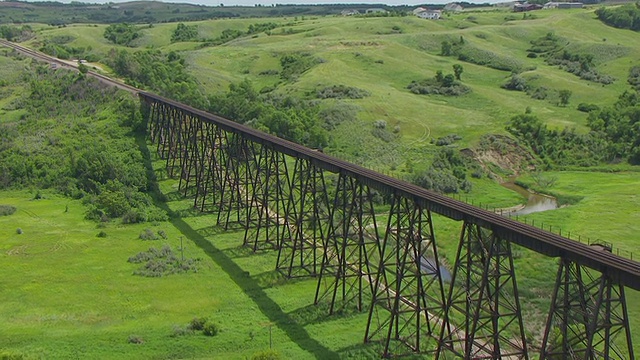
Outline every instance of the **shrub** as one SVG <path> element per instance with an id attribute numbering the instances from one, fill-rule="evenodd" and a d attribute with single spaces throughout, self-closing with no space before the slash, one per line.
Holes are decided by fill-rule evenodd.
<path id="1" fill-rule="evenodd" d="M 207 336 L 215 336 L 217 335 L 219 331 L 218 327 L 215 323 L 209 322 L 207 322 L 204 326 L 202 332 L 203 330 L 203 334 Z"/>
<path id="2" fill-rule="evenodd" d="M 598 106 L 594 104 L 580 103 L 577 108 L 578 111 L 585 112 L 597 111 L 600 110 L 599 106 Z"/>
<path id="3" fill-rule="evenodd" d="M 281 355 L 275 350 L 271 349 L 267 350 L 266 350 L 255 353 L 252 355 L 251 360 L 277 360 L 281 359 Z"/>
<path id="4" fill-rule="evenodd" d="M 204 317 L 194 317 L 189 324 L 187 328 L 194 331 L 200 331 L 204 330 L 204 328 L 208 321 L 208 318 Z"/>
<path id="5" fill-rule="evenodd" d="M 138 335 L 129 335 L 127 342 L 131 344 L 140 344 L 144 343 L 144 341 L 142 337 Z"/>
<path id="6" fill-rule="evenodd" d="M 0 216 L 8 216 L 14 214 L 17 209 L 16 207 L 9 205 L 0 205 Z"/>
<path id="7" fill-rule="evenodd" d="M 104 231 L 100 231 L 96 236 L 100 238 L 105 238 L 107 237 L 107 233 Z"/>
<path id="8" fill-rule="evenodd" d="M 176 325 L 174 325 L 173 330 L 170 336 L 173 337 L 177 337 L 191 335 L 195 332 L 194 331 L 188 327 L 183 327 Z"/>
<path id="9" fill-rule="evenodd" d="M 17 228 L 16 233 L 20 235 L 21 234 L 23 234 L 23 230 L 21 228 Z"/>
<path id="10" fill-rule="evenodd" d="M 365 90 L 353 87 L 342 85 L 332 85 L 334 86 L 325 87 L 321 89 L 316 92 L 316 97 L 322 99 L 332 98 L 343 99 L 361 99 L 370 96 L 369 92 Z"/>
<path id="11" fill-rule="evenodd" d="M 147 228 L 139 235 L 139 239 L 144 240 L 158 240 L 159 238 L 151 229 Z"/>

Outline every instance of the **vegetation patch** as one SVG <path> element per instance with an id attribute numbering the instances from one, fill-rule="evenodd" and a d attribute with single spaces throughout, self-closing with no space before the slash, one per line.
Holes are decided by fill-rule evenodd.
<path id="1" fill-rule="evenodd" d="M 413 81 L 406 87 L 412 92 L 416 94 L 427 95 L 433 94 L 451 96 L 460 96 L 469 93 L 471 89 L 455 79 L 457 78 L 452 74 L 443 75 L 443 71 L 437 71 L 436 75 L 432 78 L 425 79 L 417 81 Z"/>
<path id="2" fill-rule="evenodd" d="M 519 73 L 532 67 L 527 67 L 521 62 L 511 57 L 502 56 L 493 52 L 475 47 L 470 45 L 461 35 L 459 41 L 452 41 L 446 40 L 441 43 L 441 55 L 446 56 L 456 56 L 459 60 L 499 70 L 510 71 L 515 73 Z"/>
<path id="3" fill-rule="evenodd" d="M 636 31 L 640 31 L 640 9 L 637 4 L 627 4 L 617 7 L 602 7 L 596 10 L 595 13 L 602 22 L 606 24 L 617 28 L 628 29 Z"/>
<path id="4" fill-rule="evenodd" d="M 280 75 L 283 80 L 290 81 L 294 81 L 302 74 L 321 62 L 321 60 L 308 53 L 300 52 L 282 55 L 280 58 L 280 64 L 282 68 Z"/>
<path id="5" fill-rule="evenodd" d="M 0 38 L 2 38 L 10 41 L 19 42 L 25 41 L 33 37 L 34 35 L 33 29 L 28 25 L 24 25 L 20 27 L 8 25 L 2 25 L 0 28 Z"/>
<path id="6" fill-rule="evenodd" d="M 370 96 L 370 92 L 365 90 L 354 87 L 343 85 L 335 85 L 331 86 L 325 87 L 316 91 L 316 97 L 320 99 L 326 99 L 330 98 L 341 99 L 361 99 Z"/>
<path id="7" fill-rule="evenodd" d="M 640 91 L 640 66 L 637 65 L 630 68 L 628 78 L 628 82 L 636 91 Z"/>
<path id="8" fill-rule="evenodd" d="M 409 180 L 413 183 L 427 189 L 442 193 L 449 193 L 470 192 L 472 188 L 472 184 L 467 178 L 467 172 L 478 173 L 483 173 L 478 163 L 471 158 L 452 148 L 445 147 L 438 150 L 429 168 L 425 171 L 415 175 Z"/>
<path id="9" fill-rule="evenodd" d="M 611 84 L 615 79 L 611 76 L 598 72 L 595 68 L 594 60 L 595 58 L 594 51 L 587 51 L 580 52 L 576 49 L 570 50 L 568 41 L 556 35 L 552 32 L 548 32 L 545 36 L 531 41 L 532 46 L 528 49 L 529 53 L 544 56 L 547 64 L 556 66 L 585 80 L 605 84 Z M 610 47 L 606 47 L 600 52 L 609 53 L 615 52 Z"/>
<path id="10" fill-rule="evenodd" d="M 0 205 L 0 216 L 8 216 L 14 214 L 17 209 L 15 206 L 9 205 Z"/>
<path id="11" fill-rule="evenodd" d="M 124 23 L 110 24 L 105 30 L 104 34 L 104 38 L 117 45 L 131 46 L 134 40 L 140 37 L 140 33 L 136 26 L 130 24 Z"/>
<path id="12" fill-rule="evenodd" d="M 147 277 L 160 277 L 173 274 L 192 272 L 198 272 L 198 265 L 201 260 L 192 258 L 186 259 L 181 259 L 176 256 L 170 246 L 166 245 L 159 249 L 151 247 L 148 251 L 139 253 L 129 258 L 128 262 L 143 265 L 132 274 Z"/>
<path id="13" fill-rule="evenodd" d="M 183 23 L 178 23 L 178 24 L 172 34 L 171 39 L 172 42 L 176 42 L 195 41 L 198 39 L 198 25 L 186 25 Z"/>

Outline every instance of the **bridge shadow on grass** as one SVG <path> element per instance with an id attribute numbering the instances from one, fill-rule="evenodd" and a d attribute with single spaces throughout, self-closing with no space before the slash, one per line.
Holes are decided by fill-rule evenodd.
<path id="1" fill-rule="evenodd" d="M 245 271 L 223 252 L 206 239 L 199 231 L 194 229 L 181 218 L 172 218 L 171 223 L 186 237 L 199 247 L 217 264 L 222 268 L 243 292 L 251 298 L 265 316 L 275 325 L 286 333 L 288 337 L 304 350 L 309 352 L 319 359 L 337 359 L 338 355 L 311 337 L 307 331 L 290 316 L 283 311 L 278 304 L 267 295 L 257 281 L 248 277 Z M 136 141 L 143 157 L 150 179 L 155 179 L 150 153 L 144 134 L 136 134 Z M 152 181 L 150 192 L 156 205 L 171 215 L 171 210 L 165 202 L 158 200 L 163 198 L 156 181 Z M 212 229 L 212 231 L 219 231 L 219 229 Z"/>
<path id="2" fill-rule="evenodd" d="M 338 355 L 330 350 L 314 339 L 310 337 L 307 331 L 290 316 L 282 311 L 279 305 L 270 298 L 256 280 L 246 276 L 245 271 L 241 268 L 230 258 L 224 252 L 217 248 L 180 218 L 171 219 L 171 223 L 185 236 L 204 251 L 208 256 L 226 272 L 229 276 L 255 303 L 263 314 L 273 323 L 286 333 L 289 338 L 293 341 L 301 348 L 313 354 L 316 358 L 323 359 L 329 359 L 338 358 Z"/>

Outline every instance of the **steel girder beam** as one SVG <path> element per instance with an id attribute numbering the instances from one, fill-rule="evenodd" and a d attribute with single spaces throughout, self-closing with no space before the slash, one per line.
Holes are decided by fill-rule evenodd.
<path id="1" fill-rule="evenodd" d="M 364 296 L 373 294 L 373 280 L 376 270 L 372 265 L 379 261 L 379 240 L 372 200 L 372 193 L 370 188 L 347 174 L 340 173 L 337 180 L 333 202 L 330 209 L 330 220 L 327 235 L 323 244 L 323 259 L 318 281 L 314 303 L 317 304 L 326 297 L 330 297 L 330 308 L 329 313 L 333 315 L 337 302 L 340 307 L 345 307 L 353 303 L 359 312 L 363 310 Z"/>
<path id="2" fill-rule="evenodd" d="M 307 159 L 297 158 L 295 162 L 291 183 L 291 187 L 285 212 L 288 219 L 288 226 L 291 233 L 283 233 L 277 258 L 276 269 L 289 278 L 318 275 L 319 269 L 319 259 L 322 254 L 320 250 L 327 231 L 329 204 L 324 177 L 322 170 L 316 167 Z"/>
<path id="3" fill-rule="evenodd" d="M 290 193 L 291 185 L 285 155 L 265 145 L 252 143 L 251 148 L 256 157 L 253 166 L 249 166 L 251 185 L 250 183 L 251 193 L 247 207 L 247 224 L 245 228 L 244 245 L 250 247 L 255 251 L 268 248 L 278 248 L 282 237 L 291 238 L 291 232 L 285 217 L 286 203 Z"/>
<path id="4" fill-rule="evenodd" d="M 383 243 L 380 248 L 380 261 L 375 281 L 374 291 L 365 334 L 365 342 L 380 341 L 382 346 L 382 356 L 386 357 L 416 353 L 428 353 L 436 350 L 439 326 L 437 326 L 442 320 L 444 310 L 445 296 L 430 212 L 411 200 L 397 195 L 393 196 Z M 424 342 L 431 336 L 431 344 Z"/>
<path id="5" fill-rule="evenodd" d="M 549 314 L 541 348 L 540 359 L 583 359 L 587 360 L 604 359 L 635 359 L 631 339 L 626 301 L 623 286 L 614 283 L 610 277 L 603 273 L 597 278 L 593 279 L 589 271 L 581 266 L 565 258 L 561 258 L 558 271 Z M 622 333 L 625 335 L 624 344 L 626 348 L 620 346 L 615 338 Z"/>
<path id="6" fill-rule="evenodd" d="M 222 138 L 222 130 L 214 124 L 210 123 L 204 123 L 204 133 L 203 144 L 200 148 L 200 162 L 203 166 L 202 172 L 198 179 L 198 183 L 197 190 L 194 201 L 195 206 L 202 212 L 213 212 L 215 208 L 219 205 L 218 199 L 221 192 L 223 178 L 222 177 L 222 166 L 220 163 L 221 157 L 220 152 L 223 145 Z"/>
<path id="7" fill-rule="evenodd" d="M 222 135 L 224 144 L 221 148 L 220 154 L 221 160 L 221 174 L 222 182 L 217 217 L 217 224 L 223 226 L 226 231 L 232 228 L 244 230 L 246 225 L 247 205 L 249 201 L 248 188 L 252 180 L 249 176 L 251 167 L 254 160 L 254 155 L 250 150 L 249 141 L 240 134 L 226 132 Z"/>
<path id="8" fill-rule="evenodd" d="M 463 226 L 450 288 L 446 304 L 446 310 L 441 332 L 440 341 L 436 357 L 440 357 L 446 350 L 466 359 L 528 359 L 528 355 L 513 263 L 510 242 L 477 225 L 465 222 Z"/>

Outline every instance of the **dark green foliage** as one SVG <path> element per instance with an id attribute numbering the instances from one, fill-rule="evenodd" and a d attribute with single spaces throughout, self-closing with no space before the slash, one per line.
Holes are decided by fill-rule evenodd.
<path id="1" fill-rule="evenodd" d="M 145 193 L 149 188 L 149 182 L 141 153 L 130 134 L 132 129 L 128 124 L 136 124 L 141 115 L 131 95 L 108 87 L 91 78 L 81 79 L 75 73 L 62 70 L 53 71 L 45 65 L 25 70 L 23 78 L 28 85 L 23 97 L 13 103 L 13 108 L 25 110 L 26 114 L 21 120 L 0 123 L 0 188 L 52 188 L 68 196 L 82 199 L 88 207 L 87 217 L 104 221 L 122 216 L 123 222 L 134 222 L 166 218 L 165 214 L 153 205 L 150 197 Z"/>
<path id="2" fill-rule="evenodd" d="M 141 36 L 138 30 L 135 26 L 125 23 L 119 23 L 110 25 L 105 29 L 104 36 L 106 39 L 115 44 L 120 45 L 130 46 L 134 40 Z"/>
<path id="3" fill-rule="evenodd" d="M 190 322 L 187 328 L 194 331 L 200 331 L 204 330 L 204 328 L 208 321 L 208 318 L 204 317 L 194 317 Z"/>
<path id="4" fill-rule="evenodd" d="M 212 337 L 217 335 L 219 331 L 218 326 L 214 323 L 211 322 L 207 322 L 204 326 L 202 330 L 204 335 Z"/>
<path id="5" fill-rule="evenodd" d="M 590 112 L 588 119 L 588 123 L 593 132 L 598 134 L 607 140 L 608 157 L 611 159 L 622 158 L 628 158 L 632 164 L 640 164 L 640 95 L 635 91 L 626 91 L 621 95 L 616 103 L 610 107 L 606 107 L 599 111 Z"/>
<path id="6" fill-rule="evenodd" d="M 9 205 L 0 205 L 0 216 L 8 216 L 14 214 L 17 209 L 16 207 Z"/>
<path id="7" fill-rule="evenodd" d="M 118 51 L 112 48 L 104 61 L 120 76 L 125 78 L 133 86 L 151 89 L 159 94 L 188 104 L 197 108 L 206 108 L 206 99 L 199 88 L 195 78 L 186 71 L 183 58 L 175 52 L 164 54 L 159 51 L 149 50 L 131 53 L 125 50 Z"/>
<path id="8" fill-rule="evenodd" d="M 558 93 L 558 95 L 560 99 L 560 105 L 563 106 L 567 106 L 569 102 L 569 100 L 572 94 L 573 93 L 569 90 L 563 89 L 565 90 L 560 90 Z"/>
<path id="9" fill-rule="evenodd" d="M 175 42 L 196 41 L 198 38 L 198 30 L 197 25 L 186 25 L 183 23 L 179 23 L 176 28 L 173 32 L 171 38 L 171 42 Z"/>
<path id="10" fill-rule="evenodd" d="M 290 97 L 280 97 L 276 95 L 261 95 L 257 93 L 248 79 L 238 84 L 231 84 L 228 93 L 211 97 L 209 111 L 218 114 L 236 122 L 249 124 L 259 129 L 273 134 L 282 138 L 314 148 L 324 148 L 328 142 L 328 135 L 318 114 L 319 110 L 317 106 L 305 101 Z"/>
<path id="11" fill-rule="evenodd" d="M 294 81 L 302 74 L 320 62 L 320 60 L 307 53 L 292 53 L 281 56 L 280 60 L 280 64 L 282 68 L 280 75 L 283 80 L 290 81 Z"/>
<path id="12" fill-rule="evenodd" d="M 366 90 L 361 89 L 344 85 L 332 85 L 334 86 L 325 87 L 316 91 L 316 97 L 322 99 L 332 98 L 343 99 L 361 99 L 370 96 L 370 93 Z"/>
<path id="13" fill-rule="evenodd" d="M 461 79 L 461 74 L 462 74 L 464 70 L 461 64 L 454 64 L 453 67 L 455 78 L 456 80 L 460 81 Z"/>
<path id="14" fill-rule="evenodd" d="M 169 246 L 165 245 L 161 249 L 151 248 L 145 252 L 141 252 L 129 258 L 127 262 L 138 264 L 143 264 L 138 270 L 134 271 L 134 275 L 138 275 L 146 277 L 160 277 L 173 274 L 192 272 L 198 272 L 198 267 L 199 259 L 186 259 L 183 261 L 177 258 Z"/>
<path id="15" fill-rule="evenodd" d="M 143 338 L 141 336 L 137 335 L 129 335 L 127 342 L 131 344 L 143 344 L 144 342 Z"/>
<path id="16" fill-rule="evenodd" d="M 280 354 L 275 350 L 271 349 L 267 350 L 266 350 L 258 352 L 252 355 L 251 360 L 278 360 L 282 358 Z"/>
<path id="17" fill-rule="evenodd" d="M 546 61 L 549 65 L 557 65 L 564 70 L 578 76 L 582 79 L 603 84 L 613 84 L 614 78 L 606 74 L 602 74 L 596 70 L 595 70 L 593 61 L 595 57 L 591 54 L 583 54 L 571 53 L 567 50 L 563 50 L 562 52 L 559 51 L 548 55 Z"/>
<path id="18" fill-rule="evenodd" d="M 435 155 L 431 165 L 427 170 L 414 176 L 410 181 L 415 184 L 434 191 L 442 193 L 457 193 L 461 191 L 466 192 L 471 191 L 472 186 L 471 182 L 467 179 L 467 171 L 476 172 L 481 171 L 478 164 L 471 159 L 463 155 L 458 151 L 447 147 L 439 149 Z"/>
<path id="19" fill-rule="evenodd" d="M 517 91 L 527 91 L 528 87 L 526 79 L 522 76 L 517 74 L 512 74 L 508 81 L 502 85 L 500 86 L 503 88 L 508 90 Z"/>
<path id="20" fill-rule="evenodd" d="M 23 234 L 23 230 L 21 228 L 17 228 L 16 231 L 17 234 L 19 235 Z"/>
<path id="21" fill-rule="evenodd" d="M 100 238 L 105 238 L 107 237 L 107 233 L 104 231 L 100 231 L 96 236 Z"/>
<path id="22" fill-rule="evenodd" d="M 460 40 L 456 42 L 443 41 L 441 44 L 441 55 L 446 56 L 457 56 L 458 60 L 480 65 L 499 70 L 510 71 L 516 73 L 522 72 L 525 68 L 524 64 L 514 58 L 501 56 L 492 52 L 475 47 L 465 41 L 463 37 L 460 37 Z M 456 70 L 454 64 L 454 72 Z"/>
<path id="23" fill-rule="evenodd" d="M 640 66 L 636 65 L 637 66 L 634 66 L 629 69 L 628 82 L 636 91 L 640 91 Z"/>
<path id="24" fill-rule="evenodd" d="M 148 228 L 143 231 L 145 232 L 140 233 L 139 238 L 139 239 L 144 240 L 157 240 L 160 238 L 150 229 Z"/>
<path id="25" fill-rule="evenodd" d="M 570 52 L 567 48 L 569 42 L 557 36 L 553 32 L 549 32 L 545 36 L 531 41 L 532 46 L 528 51 L 532 54 L 539 54 L 545 57 L 545 61 L 550 65 L 556 65 L 566 71 L 586 80 L 604 84 L 609 84 L 613 82 L 614 78 L 608 75 L 599 73 L 595 68 L 594 60 L 595 56 L 587 51 L 583 53 Z"/>
<path id="26" fill-rule="evenodd" d="M 357 106 L 343 102 L 337 102 L 332 106 L 325 108 L 320 111 L 318 115 L 323 121 L 322 127 L 327 130 L 331 130 L 336 128 L 340 124 L 346 121 L 351 121 L 356 120 L 359 109 Z"/>
<path id="27" fill-rule="evenodd" d="M 425 95 L 432 94 L 437 94 L 451 96 L 457 96 L 465 94 L 471 91 L 470 88 L 455 80 L 455 76 L 452 74 L 443 75 L 442 71 L 437 71 L 435 77 L 418 81 L 414 80 L 407 87 L 412 93 Z"/>
<path id="28" fill-rule="evenodd" d="M 628 29 L 636 31 L 640 31 L 640 6 L 637 4 L 628 4 L 617 7 L 602 7 L 596 10 L 596 14 L 600 20 L 606 24 L 617 28 Z"/>
<path id="29" fill-rule="evenodd" d="M 454 143 L 454 142 L 462 139 L 462 137 L 456 134 L 451 134 L 446 136 L 438 138 L 435 142 L 436 147 L 437 146 L 441 146 L 450 145 Z"/>
<path id="30" fill-rule="evenodd" d="M 573 129 L 553 130 L 549 129 L 534 114 L 524 114 L 513 117 L 508 125 L 507 130 L 532 149 L 544 162 L 548 166 L 592 166 L 612 158 L 607 150 L 607 139 L 597 132 L 591 132 L 587 134 L 579 134 Z"/>
<path id="31" fill-rule="evenodd" d="M 20 27 L 3 25 L 4 26 L 0 26 L 0 38 L 2 38 L 11 41 L 19 42 L 24 41 L 34 36 L 32 29 L 29 25 L 24 25 Z"/>
<path id="32" fill-rule="evenodd" d="M 599 106 L 594 104 L 580 103 L 577 108 L 578 111 L 584 112 L 588 113 L 592 111 L 596 111 L 600 110 L 600 107 Z"/>

